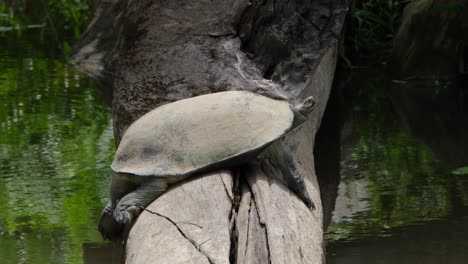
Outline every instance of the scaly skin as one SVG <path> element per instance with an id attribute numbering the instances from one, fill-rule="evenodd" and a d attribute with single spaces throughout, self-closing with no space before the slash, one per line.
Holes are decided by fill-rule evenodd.
<path id="1" fill-rule="evenodd" d="M 260 161 L 265 160 L 269 160 L 271 164 L 279 169 L 283 176 L 284 182 L 289 188 L 293 192 L 311 209 L 315 209 L 315 206 L 309 195 L 304 181 L 304 177 L 300 173 L 296 166 L 295 160 L 294 160 L 291 149 L 280 139 L 272 144 L 260 154 L 258 158 Z"/>
<path id="2" fill-rule="evenodd" d="M 111 181 L 111 192 L 112 200 L 102 211 L 98 228 L 104 239 L 110 239 L 121 238 L 124 225 L 132 223 L 135 218 L 140 214 L 141 210 L 166 191 L 168 187 L 166 179 L 159 179 L 155 177 L 143 177 L 132 175 L 126 175 L 114 174 Z M 136 184 L 140 185 L 135 188 Z"/>

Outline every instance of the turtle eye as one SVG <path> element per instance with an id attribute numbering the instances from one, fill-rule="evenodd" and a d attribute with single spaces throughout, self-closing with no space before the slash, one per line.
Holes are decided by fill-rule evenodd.
<path id="1" fill-rule="evenodd" d="M 312 97 L 307 98 L 304 102 L 305 103 L 303 103 L 306 108 L 310 108 L 314 106 L 315 102 Z"/>

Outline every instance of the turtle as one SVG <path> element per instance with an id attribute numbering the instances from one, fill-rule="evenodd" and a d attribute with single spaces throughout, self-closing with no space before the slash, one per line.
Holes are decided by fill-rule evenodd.
<path id="1" fill-rule="evenodd" d="M 145 207 L 167 190 L 170 185 L 180 181 L 198 172 L 237 166 L 257 158 L 274 158 L 284 176 L 287 185 L 310 209 L 315 207 L 307 192 L 303 177 L 296 167 L 291 151 L 281 140 L 287 132 L 304 122 L 308 114 L 314 109 L 315 101 L 312 95 L 299 104 L 291 104 L 285 100 L 278 100 L 247 91 L 223 91 L 189 98 L 162 105 L 143 115 L 128 127 L 123 136 L 117 149 L 111 166 L 110 201 L 102 212 L 98 228 L 104 239 L 114 239 L 122 236 L 123 228 L 126 224 L 131 224 L 141 211 Z"/>

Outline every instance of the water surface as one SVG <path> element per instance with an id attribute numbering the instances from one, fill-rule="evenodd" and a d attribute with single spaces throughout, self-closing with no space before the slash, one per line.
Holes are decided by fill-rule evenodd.
<path id="1" fill-rule="evenodd" d="M 108 166 L 114 149 L 113 137 L 109 111 L 99 100 L 90 80 L 65 63 L 65 53 L 63 49 L 57 49 L 57 43 L 52 39 L 44 38 L 44 32 L 37 29 L 28 29 L 20 32 L 15 30 L 2 33 L 0 37 L 0 212 L 0 258 L 2 263 L 83 263 L 85 254 L 102 241 L 96 229 L 98 217 L 107 197 L 108 176 L 110 171 Z"/>
<path id="2" fill-rule="evenodd" d="M 338 81 L 324 120 L 331 118 L 337 120 L 333 128 L 339 131 L 338 136 L 325 147 L 329 150 L 335 148 L 335 153 L 328 161 L 335 159 L 335 170 L 317 168 L 327 174 L 332 174 L 340 179 L 330 224 L 326 237 L 329 263 L 468 263 L 468 179 L 468 175 L 454 175 L 451 170 L 468 165 L 468 83 L 463 75 L 451 80 L 435 77 L 404 81 L 396 81 L 388 78 L 383 67 L 355 70 L 345 75 L 338 75 Z"/>

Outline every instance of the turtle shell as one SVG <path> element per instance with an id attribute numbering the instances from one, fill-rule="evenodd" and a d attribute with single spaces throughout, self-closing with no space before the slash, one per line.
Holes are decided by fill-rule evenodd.
<path id="1" fill-rule="evenodd" d="M 224 164 L 248 154 L 257 153 L 287 132 L 292 126 L 294 114 L 289 103 L 244 91 L 228 91 L 194 97 L 163 105 L 142 116 L 129 127 L 124 134 L 111 166 L 112 170 L 118 173 L 128 173 L 140 176 L 149 176 L 166 177 L 187 175 L 217 164 Z"/>

